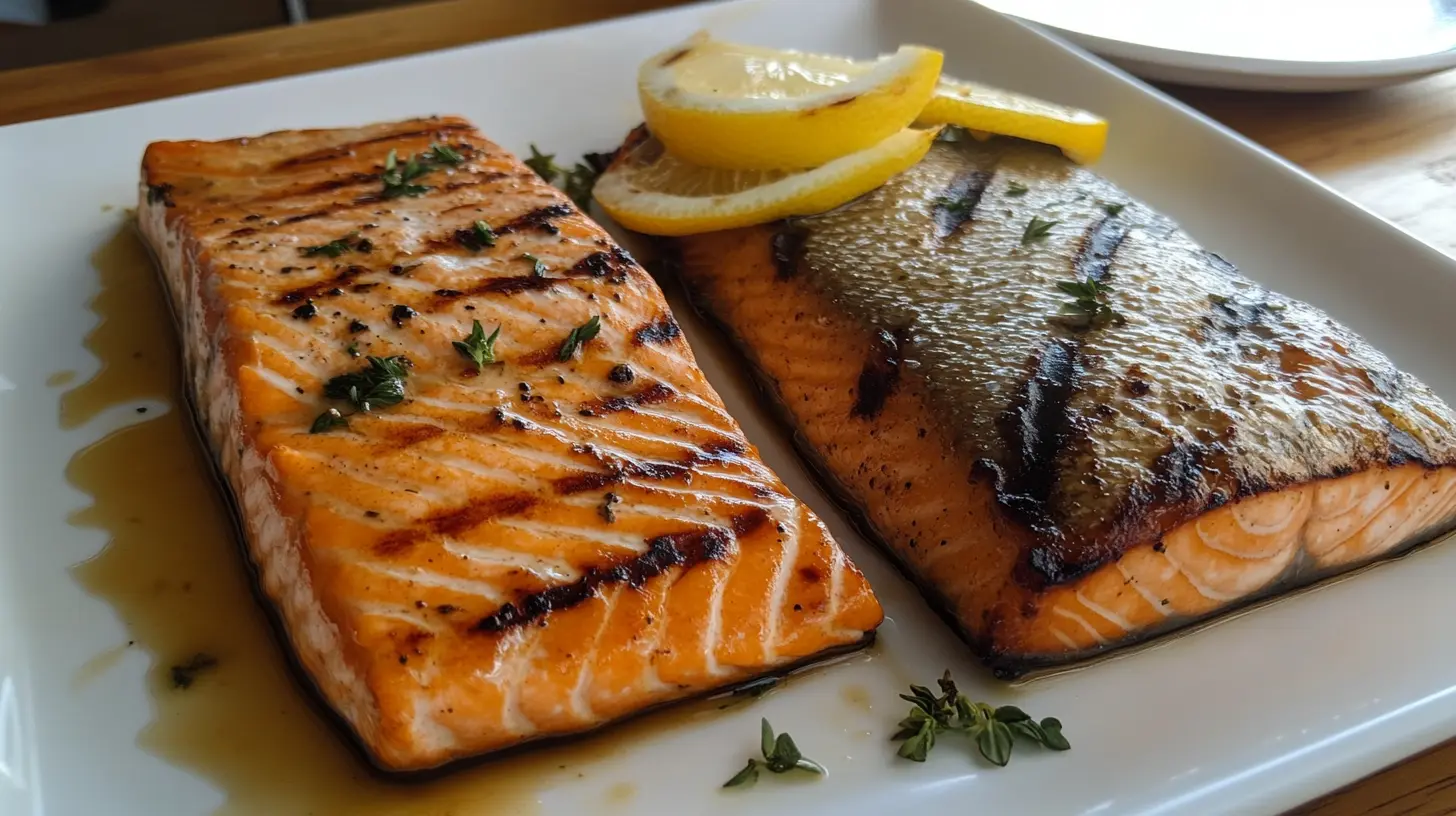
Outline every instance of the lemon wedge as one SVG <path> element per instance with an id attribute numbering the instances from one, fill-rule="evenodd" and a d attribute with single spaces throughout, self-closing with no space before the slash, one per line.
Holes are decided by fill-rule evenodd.
<path id="1" fill-rule="evenodd" d="M 722 42 L 702 33 L 646 61 L 639 70 L 639 95 L 648 129 L 676 156 L 704 167 L 751 170 L 813 168 L 874 146 L 912 124 L 935 92 L 943 57 L 939 51 L 917 46 L 903 46 L 894 54 L 869 62 Z"/>
<path id="2" fill-rule="evenodd" d="M 943 78 L 934 95 L 916 120 L 916 124 L 924 126 L 946 124 L 1053 145 L 1061 149 L 1068 158 L 1083 164 L 1095 162 L 1102 154 L 1106 142 L 1108 125 L 1105 120 L 1089 112 L 986 86 Z"/>
<path id="3" fill-rule="evenodd" d="M 898 173 L 916 164 L 926 153 L 941 128 L 907 128 L 870 147 L 809 170 L 733 170 L 698 166 L 666 150 L 661 142 L 640 131 L 596 183 L 593 194 L 598 204 L 624 227 L 647 234 L 669 236 L 693 234 L 764 223 L 789 216 L 824 212 L 878 187 Z"/>

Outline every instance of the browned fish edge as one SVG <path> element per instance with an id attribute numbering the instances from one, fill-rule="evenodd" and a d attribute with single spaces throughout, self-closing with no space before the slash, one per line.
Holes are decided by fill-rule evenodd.
<path id="1" fill-rule="evenodd" d="M 545 749 L 592 735 L 603 730 L 675 706 L 733 695 L 742 689 L 761 686 L 766 679 L 784 680 L 789 676 L 872 646 L 876 639 L 876 630 L 869 631 L 859 641 L 816 653 L 771 671 L 758 673 L 691 696 L 664 700 L 576 732 L 525 740 L 503 748 L 453 760 L 435 767 L 417 770 L 395 770 L 381 765 L 349 722 L 334 709 L 301 662 L 280 611 L 263 589 L 259 568 L 249 552 L 242 510 L 213 447 L 208 443 L 202 416 L 184 369 L 178 381 L 194 439 L 209 466 L 209 474 L 227 508 L 234 546 L 238 549 L 247 572 L 250 591 L 264 614 L 276 644 L 280 647 L 289 674 L 300 689 L 309 706 L 326 721 L 374 777 L 388 781 L 406 783 L 425 783 L 492 760 Z M 183 327 L 172 298 L 168 296 L 166 274 L 153 248 L 133 218 L 128 227 L 147 251 L 175 332 L 181 338 Z"/>
<path id="2" fill-rule="evenodd" d="M 714 311 L 708 299 L 699 295 L 681 276 L 681 251 L 675 238 L 652 238 L 650 244 L 657 257 L 643 263 L 654 275 L 667 278 L 684 293 L 695 314 L 736 352 L 734 366 L 752 383 L 759 395 L 758 403 L 775 415 L 775 435 L 788 439 L 836 507 L 862 537 L 871 542 L 917 590 L 930 608 L 997 678 L 1006 681 L 1031 680 L 1106 656 L 1138 649 L 1170 632 L 1215 624 L 1235 616 L 1241 610 L 1333 582 L 1361 570 L 1400 559 L 1456 533 L 1456 520 L 1353 570 L 1334 568 L 1296 584 L 1276 584 L 1220 607 L 1215 613 L 1197 618 L 1178 618 L 1142 630 L 1134 641 L 1052 656 L 1010 655 L 994 652 L 985 639 L 975 637 L 961 622 L 952 605 L 938 589 L 922 578 L 874 525 L 866 509 L 850 493 L 803 434 L 794 413 L 779 392 L 775 381 L 753 363 L 752 350 Z M 1311 483 L 1348 475 L 1342 473 L 1311 479 Z"/>

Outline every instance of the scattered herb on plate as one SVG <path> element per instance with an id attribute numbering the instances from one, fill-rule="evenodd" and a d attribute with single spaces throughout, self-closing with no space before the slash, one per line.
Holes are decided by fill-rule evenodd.
<path id="1" fill-rule="evenodd" d="M 961 733 L 975 743 L 981 756 L 998 767 L 1009 763 L 1016 740 L 1028 741 L 1056 751 L 1070 750 L 1070 744 L 1062 733 L 1062 724 L 1055 718 L 1046 718 L 1037 722 L 1016 706 L 996 706 L 971 700 L 957 689 L 948 670 L 937 682 L 942 693 L 938 696 L 925 686 L 911 685 L 911 694 L 899 695 L 914 706 L 899 724 L 899 729 L 891 739 L 902 741 L 897 755 L 912 761 L 923 762 L 936 744 L 938 736 L 948 733 Z"/>
<path id="2" fill-rule="evenodd" d="M 403 401 L 405 392 L 405 381 L 408 377 L 409 360 L 402 356 L 379 357 L 369 356 L 365 367 L 358 371 L 336 376 L 327 381 L 324 386 L 324 393 L 327 398 L 346 401 L 358 410 L 367 412 L 376 408 L 395 405 Z"/>
<path id="3" fill-rule="evenodd" d="M 457 230 L 454 235 L 456 242 L 472 252 L 478 252 L 486 248 L 495 246 L 497 238 L 496 234 L 488 224 L 481 220 L 476 220 L 470 227 Z"/>
<path id="4" fill-rule="evenodd" d="M 335 408 L 329 408 L 318 416 L 310 427 L 310 434 L 325 433 L 348 425 L 347 419 Z"/>
<path id="5" fill-rule="evenodd" d="M 501 326 L 497 326 L 495 330 L 487 337 L 484 332 L 482 325 L 479 320 L 475 320 L 470 333 L 464 341 L 453 341 L 454 348 L 465 358 L 473 361 L 476 365 L 478 372 L 483 372 L 485 366 L 497 362 L 495 357 L 494 346 L 501 332 Z"/>
<path id="6" fill-rule="evenodd" d="M 1013 180 L 1007 183 L 1006 191 L 1006 195 L 1012 197 L 1018 197 L 1026 194 L 1030 190 L 1027 186 L 1020 182 Z"/>
<path id="7" fill-rule="evenodd" d="M 299 254 L 305 257 L 325 256 L 331 258 L 337 258 L 350 251 L 367 252 L 372 250 L 372 243 L 367 239 L 358 239 L 358 231 L 353 231 L 342 237 L 321 245 L 299 247 Z"/>
<path id="8" fill-rule="evenodd" d="M 443 166 L 455 166 L 463 162 L 464 158 L 457 150 L 434 142 L 427 151 L 411 156 L 401 166 L 396 149 L 391 149 L 386 158 L 381 178 L 383 188 L 380 194 L 383 199 L 419 196 L 433 188 L 413 182 L 419 178 Z"/>
<path id="9" fill-rule="evenodd" d="M 1022 245 L 1027 245 L 1045 239 L 1053 227 L 1061 222 L 1054 220 L 1044 220 L 1037 216 L 1033 216 L 1024 230 L 1021 240 Z"/>
<path id="10" fill-rule="evenodd" d="M 822 765 L 803 756 L 792 738 L 787 732 L 776 734 L 766 718 L 761 720 L 761 746 L 762 760 L 750 758 L 744 768 L 727 781 L 722 787 L 729 788 L 750 785 L 757 781 L 760 768 L 765 768 L 776 775 L 795 770 L 800 770 L 824 776 L 826 771 Z"/>
<path id="11" fill-rule="evenodd" d="M 1090 277 L 1081 281 L 1057 281 L 1057 288 L 1074 299 L 1062 305 L 1062 313 L 1048 318 L 1054 323 L 1078 330 L 1109 325 L 1123 325 L 1126 321 L 1124 316 L 1109 304 L 1108 297 L 1112 290 L 1110 286 L 1100 283 Z"/>
<path id="12" fill-rule="evenodd" d="M 1126 203 L 1109 203 L 1102 206 L 1107 215 L 1113 217 L 1117 216 L 1127 207 Z"/>
<path id="13" fill-rule="evenodd" d="M 542 154 L 535 144 L 530 144 L 531 156 L 523 162 L 545 181 L 561 188 L 583 211 L 589 206 L 592 192 L 597 179 L 610 163 L 614 153 L 588 153 L 568 171 L 555 163 L 555 154 Z"/>
<path id="14" fill-rule="evenodd" d="M 600 328 L 600 317 L 595 315 L 585 323 L 572 329 L 560 346 L 557 356 L 558 360 L 564 362 L 572 359 L 579 347 L 598 335 Z"/>

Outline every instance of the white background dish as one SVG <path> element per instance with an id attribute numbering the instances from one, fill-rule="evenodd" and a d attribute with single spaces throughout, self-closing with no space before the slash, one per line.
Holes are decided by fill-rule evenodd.
<path id="1" fill-rule="evenodd" d="M 807 1 L 709 5 L 401 60 L 0 129 L 0 230 L 7 250 L 0 324 L 0 810 L 5 816 L 209 813 L 224 793 L 135 746 L 150 716 L 143 653 L 128 652 L 101 683 L 75 684 L 83 663 L 128 638 L 110 606 L 83 593 L 66 569 L 101 549 L 105 536 L 67 525 L 66 516 L 89 500 L 65 482 L 63 471 L 74 452 L 115 428 L 142 419 L 124 405 L 70 432 L 56 425 L 57 391 L 43 383 L 56 370 L 96 371 L 80 340 L 96 320 L 85 304 L 98 285 L 87 257 L 116 230 L 121 216 L 99 206 L 132 204 L 140 151 L 151 139 L 228 137 L 277 129 L 352 124 L 433 112 L 465 113 L 496 141 L 522 152 L 530 141 L 567 155 L 610 147 L 638 118 L 633 79 L 638 61 L 704 26 L 725 38 L 867 57 L 915 41 L 946 50 L 946 72 L 1097 110 L 1114 123 L 1103 171 L 1261 281 L 1331 310 L 1450 400 L 1456 395 L 1446 322 L 1456 304 L 1456 274 L 1449 260 L 1251 144 L 1083 54 L 980 7 L 954 0 L 848 0 L 833 5 Z M 880 813 L 925 806 L 932 812 L 1243 813 L 1278 812 L 1456 733 L 1456 652 L 1446 647 L 1456 610 L 1456 547 L 1439 547 L 1136 655 L 1016 690 L 991 682 L 885 561 L 846 524 L 769 423 L 723 345 L 678 302 L 676 311 L 704 368 L 767 461 L 821 514 L 876 586 L 889 614 L 876 659 L 850 661 L 710 722 L 676 725 L 583 769 L 584 776 L 542 793 L 545 809 L 599 807 L 606 786 L 622 781 L 637 785 L 630 809 L 643 812 Z M 1061 717 L 1075 749 L 1065 754 L 1020 753 L 1009 768 L 991 771 L 948 743 L 924 766 L 899 762 L 886 738 L 906 707 L 895 696 L 907 681 L 928 682 L 949 666 L 974 695 Z M 807 754 L 831 767 L 831 779 L 803 785 L 767 780 L 742 799 L 715 790 L 754 748 L 760 714 L 793 733 Z M 846 706 L 842 691 L 850 683 L 867 689 L 873 708 Z"/>
<path id="2" fill-rule="evenodd" d="M 982 0 L 987 6 L 1034 22 L 1146 79 L 1238 89 L 1281 91 L 1338 91 L 1368 88 L 1400 82 L 1456 66 L 1456 11 L 1447 3 L 1418 0 L 1227 0 L 1212 3 L 1194 0 Z"/>

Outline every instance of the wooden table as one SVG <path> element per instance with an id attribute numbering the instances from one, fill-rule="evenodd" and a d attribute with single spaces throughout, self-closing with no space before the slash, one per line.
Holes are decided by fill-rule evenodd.
<path id="1" fill-rule="evenodd" d="M 284 28 L 277 28 L 99 59 L 0 73 L 0 124 L 86 111 L 235 84 L 442 48 L 679 4 L 680 0 L 447 0 Z M 1288 158 L 1342 192 L 1450 254 L 1456 254 L 1456 76 L 1455 72 L 1390 89 L 1343 95 L 1271 95 L 1170 88 L 1176 96 Z M 1337 816 L 1456 813 L 1456 744 L 1454 740 L 1298 809 L 1299 814 Z"/>

